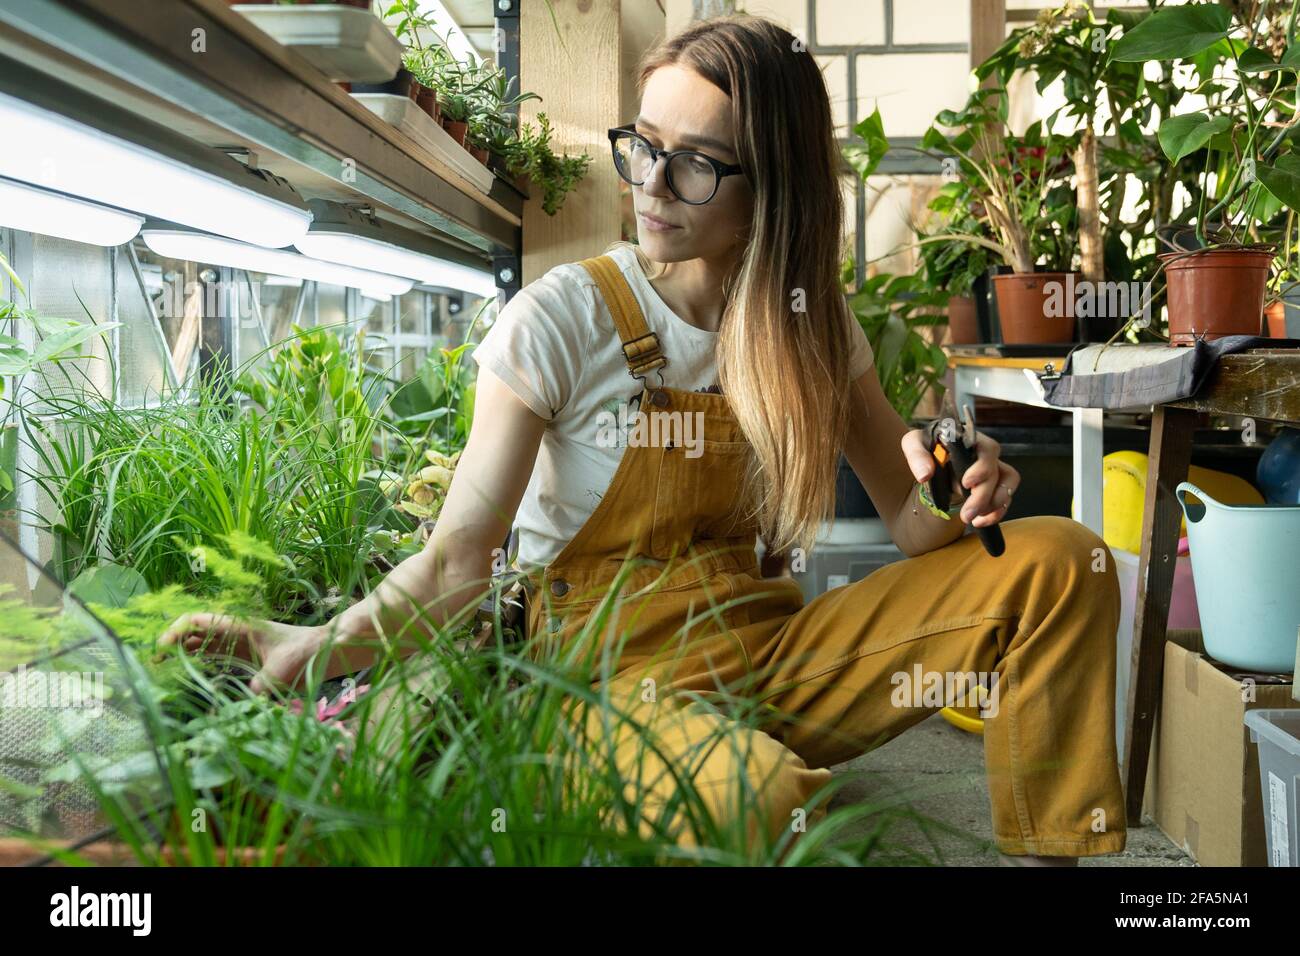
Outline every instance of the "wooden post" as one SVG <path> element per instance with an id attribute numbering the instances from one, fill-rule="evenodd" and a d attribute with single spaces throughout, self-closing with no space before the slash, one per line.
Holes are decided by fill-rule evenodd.
<path id="1" fill-rule="evenodd" d="M 536 122 L 537 113 L 545 112 L 553 128 L 552 146 L 557 153 L 588 153 L 594 159 L 584 180 L 566 198 L 562 209 L 552 217 L 541 209 L 541 189 L 534 185 L 523 215 L 523 284 L 531 282 L 554 266 L 595 255 L 621 237 L 620 179 L 612 166 L 606 130 L 634 118 L 624 112 L 636 108 L 634 67 L 643 50 L 663 34 L 664 13 L 654 0 L 538 0 L 525 0 L 520 9 L 520 70 L 523 89 L 543 97 L 521 105 L 521 119 Z"/>
<path id="2" fill-rule="evenodd" d="M 1153 410 L 1139 562 L 1130 679 L 1127 697 L 1126 737 L 1122 759 L 1128 825 L 1140 826 L 1154 723 L 1160 702 L 1165 646 L 1182 512 L 1173 490 L 1187 477 L 1197 413 L 1193 410 L 1157 404 Z"/>
<path id="3" fill-rule="evenodd" d="M 970 65 L 972 70 L 990 56 L 1006 39 L 1006 0 L 970 0 Z"/>

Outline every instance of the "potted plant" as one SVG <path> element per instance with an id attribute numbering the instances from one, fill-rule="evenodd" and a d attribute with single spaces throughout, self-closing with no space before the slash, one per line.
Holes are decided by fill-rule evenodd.
<path id="1" fill-rule="evenodd" d="M 1044 120 L 1048 129 L 1056 130 L 1068 123 L 1077 134 L 1072 147 L 1080 276 L 1096 293 L 1079 302 L 1079 329 L 1083 341 L 1111 340 L 1131 320 L 1145 313 L 1124 297 L 1100 293 L 1104 281 L 1124 283 L 1149 282 L 1158 269 L 1152 250 L 1155 225 L 1167 219 L 1180 169 L 1168 163 L 1145 130 L 1174 106 L 1184 93 L 1172 70 L 1166 69 L 1159 82 L 1146 81 L 1141 64 L 1117 61 L 1110 56 L 1114 35 L 1139 19 L 1132 11 L 1109 9 L 1104 20 L 1097 20 L 1089 3 L 1072 0 L 1043 11 L 1032 25 L 1014 31 L 1003 45 L 974 71 L 980 81 L 992 78 L 1004 88 L 1017 73 L 1031 73 L 1039 93 L 1058 84 L 1065 102 Z M 1146 190 L 1147 203 L 1131 203 L 1133 180 Z"/>
<path id="2" fill-rule="evenodd" d="M 531 99 L 541 99 L 537 94 L 530 92 L 513 93 L 515 79 L 507 76 L 503 69 L 486 70 L 486 81 L 481 84 L 467 119 L 466 145 L 479 161 L 486 165 L 492 151 L 502 156 L 518 138 L 515 127 L 517 122 L 516 118 L 519 105 Z"/>
<path id="3" fill-rule="evenodd" d="M 1167 286 L 1171 345 L 1188 345 L 1232 334 L 1259 335 L 1274 244 L 1259 241 L 1261 217 L 1268 218 L 1282 209 L 1300 209 L 1300 159 L 1289 136 L 1298 118 L 1293 105 L 1300 50 L 1295 44 L 1295 11 L 1264 11 L 1273 21 L 1247 18 L 1237 23 L 1230 8 L 1211 3 L 1191 3 L 1184 6 L 1159 8 L 1127 30 L 1115 45 L 1112 56 L 1122 62 L 1194 64 L 1205 80 L 1205 109 L 1167 117 L 1160 125 L 1158 139 L 1165 154 L 1173 163 L 1192 156 L 1204 156 L 1197 179 L 1200 198 L 1195 210 L 1195 228 L 1181 231 L 1171 250 L 1161 255 Z"/>
<path id="4" fill-rule="evenodd" d="M 963 182 L 946 183 L 926 207 L 941 218 L 945 225 L 928 235 L 922 230 L 918 230 L 919 245 L 922 273 L 931 289 L 944 295 L 949 327 L 948 342 L 952 344 L 974 344 L 982 342 L 974 293 L 975 282 L 990 270 L 990 255 L 987 247 L 957 238 L 946 241 L 936 241 L 949 234 L 956 235 L 984 234 L 983 225 L 965 204 L 967 190 Z"/>
<path id="5" fill-rule="evenodd" d="M 923 396 L 933 388 L 942 396 L 947 357 L 942 348 L 921 334 L 921 328 L 944 325 L 943 309 L 949 298 L 946 292 L 931 285 L 924 275 L 895 275 L 881 273 L 867 279 L 848 299 L 851 311 L 862 326 L 873 351 L 874 365 L 887 399 L 905 421 L 910 420 Z"/>
<path id="6" fill-rule="evenodd" d="M 961 111 L 942 111 L 922 139 L 922 147 L 938 155 L 946 172 L 961 181 L 969 192 L 972 212 L 987 234 L 954 232 L 921 240 L 923 244 L 956 239 L 993 251 L 1009 271 L 993 278 L 1004 342 L 1009 344 L 1070 342 L 1075 339 L 1074 300 L 1062 291 L 1074 288 L 1074 274 L 1070 272 L 1077 242 L 1077 206 L 1069 178 L 1076 139 L 1049 132 L 1046 122 L 1034 123 L 1020 136 L 1000 132 L 1009 112 L 1005 87 L 976 90 Z M 950 137 L 939 127 L 957 131 Z"/>

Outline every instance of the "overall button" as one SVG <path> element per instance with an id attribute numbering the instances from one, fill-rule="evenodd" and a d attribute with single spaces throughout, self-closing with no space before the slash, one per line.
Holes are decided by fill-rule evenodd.
<path id="1" fill-rule="evenodd" d="M 668 394 L 657 389 L 651 396 L 651 400 L 652 404 L 660 408 L 667 407 L 670 403 L 670 398 Z"/>
<path id="2" fill-rule="evenodd" d="M 570 589 L 571 585 L 566 581 L 562 579 L 555 579 L 551 585 L 551 593 L 557 597 L 563 597 Z"/>

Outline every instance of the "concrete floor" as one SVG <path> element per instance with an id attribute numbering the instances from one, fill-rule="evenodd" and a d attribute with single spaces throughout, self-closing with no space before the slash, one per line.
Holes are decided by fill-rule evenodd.
<path id="1" fill-rule="evenodd" d="M 865 839 L 876 833 L 880 842 L 871 859 L 899 865 L 997 866 L 998 854 L 992 840 L 991 811 L 984 771 L 983 737 L 956 729 L 937 713 L 873 752 L 834 768 L 843 788 L 831 804 L 831 812 L 843 808 L 880 808 L 877 812 L 846 829 L 846 839 Z M 1130 828 L 1125 852 L 1108 856 L 1085 858 L 1081 866 L 1195 866 L 1190 857 L 1175 845 L 1147 818 L 1141 828 Z"/>

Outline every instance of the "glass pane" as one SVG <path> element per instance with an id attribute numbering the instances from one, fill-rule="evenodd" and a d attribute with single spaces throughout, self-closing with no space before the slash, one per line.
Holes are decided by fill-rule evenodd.
<path id="1" fill-rule="evenodd" d="M 320 283 L 316 283 L 315 310 L 317 326 L 333 326 L 334 334 L 343 334 L 345 330 L 342 327 L 347 318 L 346 306 L 347 288 L 343 286 Z"/>
<path id="2" fill-rule="evenodd" d="M 137 243 L 134 248 L 139 263 L 146 293 L 153 303 L 178 379 L 183 381 L 197 352 L 204 307 L 204 295 L 198 279 L 198 264 L 157 256 L 141 243 Z"/>
<path id="3" fill-rule="evenodd" d="M 261 308 L 262 318 L 270 343 L 278 343 L 289 335 L 299 295 L 303 285 L 302 280 L 286 277 L 249 273 L 249 277 Z M 308 321 L 308 305 L 304 303 L 304 321 Z"/>
<path id="4" fill-rule="evenodd" d="M 419 367 L 424 351 L 419 349 L 403 348 L 399 377 L 404 382 L 414 378 Z"/>
<path id="5" fill-rule="evenodd" d="M 42 235 L 33 235 L 33 263 L 31 279 L 27 286 L 31 307 L 40 317 L 104 324 L 112 321 L 113 250 Z M 61 394 L 89 389 L 106 396 L 112 396 L 111 332 L 93 339 L 81 349 L 86 358 L 46 366 L 43 376 L 50 393 Z"/>
<path id="6" fill-rule="evenodd" d="M 117 319 L 122 325 L 119 331 L 118 361 L 120 370 L 121 400 L 127 404 L 145 403 L 157 397 L 167 386 L 165 365 L 170 359 L 163 349 L 145 294 L 132 267 L 128 250 L 124 247 L 114 251 L 116 263 Z"/>
<path id="7" fill-rule="evenodd" d="M 358 293 L 358 327 L 366 330 L 367 334 L 378 342 L 380 340 L 388 340 L 393 334 L 393 322 L 394 300 L 380 301 Z"/>
<path id="8" fill-rule="evenodd" d="M 414 291 L 394 300 L 397 304 L 399 319 L 399 330 L 404 334 L 426 335 L 426 293 Z"/>
<path id="9" fill-rule="evenodd" d="M 263 320 L 259 309 L 253 301 L 259 290 L 259 286 L 253 283 L 258 275 L 239 272 L 240 281 L 239 285 L 238 308 L 236 312 L 236 338 L 237 360 L 240 367 L 246 367 L 263 363 L 269 360 L 268 341 L 262 326 Z"/>

